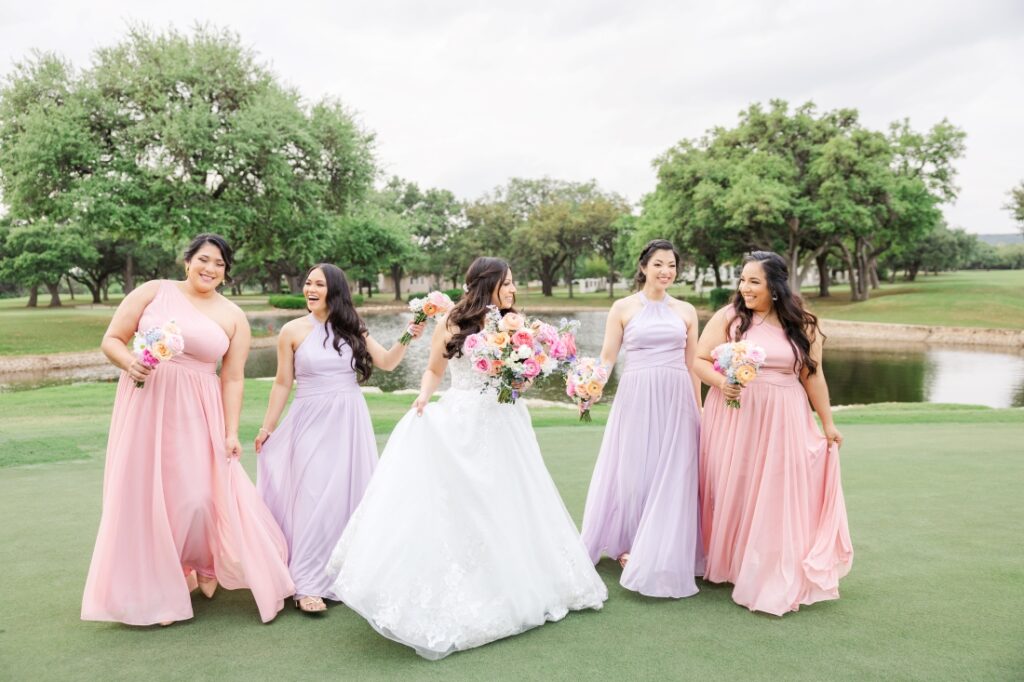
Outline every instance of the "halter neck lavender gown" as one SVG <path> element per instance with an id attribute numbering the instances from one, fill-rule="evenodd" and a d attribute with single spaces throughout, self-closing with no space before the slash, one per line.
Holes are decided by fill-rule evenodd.
<path id="1" fill-rule="evenodd" d="M 686 325 L 670 307 L 668 297 L 660 301 L 649 301 L 641 291 L 642 309 L 626 324 L 623 339 L 627 362 L 616 392 L 586 502 L 582 537 L 595 564 L 603 554 L 616 558 L 627 551 L 631 557 L 619 580 L 624 587 L 648 596 L 681 598 L 697 593 L 695 577 L 703 574 L 704 560 L 699 531 L 698 477 L 699 415 L 690 372 L 685 363 Z"/>
<path id="2" fill-rule="evenodd" d="M 377 449 L 369 412 L 351 364 L 352 352 L 347 343 L 342 342 L 340 355 L 332 345 L 333 332 L 310 315 L 313 329 L 296 350 L 294 357 L 296 385 L 295 395 L 287 415 L 266 443 L 258 459 L 258 487 L 260 494 L 281 527 L 289 545 L 289 566 L 297 595 L 326 597 L 337 600 L 325 569 L 330 554 L 363 496 L 378 461 Z"/>

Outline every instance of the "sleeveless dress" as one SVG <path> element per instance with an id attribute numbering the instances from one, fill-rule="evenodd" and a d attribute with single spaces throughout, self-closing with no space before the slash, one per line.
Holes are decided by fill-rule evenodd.
<path id="1" fill-rule="evenodd" d="M 283 531 L 289 546 L 289 566 L 297 595 L 340 599 L 330 589 L 330 581 L 325 570 L 331 552 L 360 501 L 377 464 L 377 448 L 369 411 L 351 364 L 352 352 L 347 343 L 341 342 L 341 354 L 332 346 L 333 332 L 310 315 L 313 328 L 294 353 L 296 386 L 294 399 L 285 418 L 264 445 L 258 457 L 258 490 Z"/>
<path id="2" fill-rule="evenodd" d="M 711 387 L 705 403 L 701 434 L 701 467 L 702 534 L 707 556 L 705 580 L 734 583 L 733 600 L 747 608 L 780 616 L 803 605 L 838 598 L 838 582 L 851 568 L 853 553 L 840 477 L 839 449 L 828 444 L 813 417 L 806 393 L 793 369 L 794 353 L 783 328 L 769 323 L 754 324 L 743 338 L 764 348 L 768 357 L 757 378 L 742 390 L 740 409 L 727 407 L 720 391 Z M 739 323 L 731 319 L 730 328 Z"/>
<path id="3" fill-rule="evenodd" d="M 381 457 L 377 471 L 331 558 L 330 569 L 336 577 L 333 591 L 384 636 L 415 649 L 423 658 L 438 659 L 563 618 L 570 610 L 599 609 L 607 597 L 607 590 L 591 563 L 574 524 L 544 464 L 526 406 L 498 404 L 493 392 L 482 393 L 479 377 L 466 357 L 450 360 L 452 386 L 438 402 L 427 406 L 422 417 L 410 410 L 396 426 Z"/>
<path id="4" fill-rule="evenodd" d="M 615 558 L 628 551 L 631 555 L 619 582 L 628 589 L 653 597 L 688 597 L 698 592 L 695 577 L 703 574 L 704 567 L 699 518 L 698 481 L 699 414 L 691 375 L 685 363 L 686 325 L 670 308 L 668 300 L 650 301 L 640 292 L 643 308 L 627 323 L 622 337 L 627 361 L 613 403 L 587 497 L 581 536 L 594 563 L 604 554 Z"/>
<path id="5" fill-rule="evenodd" d="M 141 389 L 123 372 L 118 383 L 107 448 L 101 521 L 84 593 L 81 617 L 85 620 L 116 621 L 137 626 L 189 619 L 193 615 L 190 593 L 196 574 L 216 578 L 224 589 L 250 588 L 264 623 L 272 620 L 294 590 L 288 573 L 286 541 L 238 459 L 228 459 L 224 446 L 225 423 L 216 364 L 228 349 L 230 339 L 218 324 L 198 310 L 171 281 L 161 281 L 157 294 L 140 317 L 140 331 L 175 320 L 185 339 L 185 352 L 157 365 Z"/>

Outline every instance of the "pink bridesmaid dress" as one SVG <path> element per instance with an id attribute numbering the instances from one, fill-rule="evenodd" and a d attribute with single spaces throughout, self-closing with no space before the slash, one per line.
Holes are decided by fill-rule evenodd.
<path id="1" fill-rule="evenodd" d="M 734 583 L 733 600 L 747 608 L 780 616 L 818 601 L 838 599 L 838 581 L 850 571 L 853 555 L 841 482 L 838 448 L 830 448 L 813 417 L 806 394 L 793 368 L 794 352 L 783 329 L 770 323 L 755 324 L 745 333 L 745 339 L 764 348 L 768 358 L 758 377 L 742 391 L 740 408 L 729 408 L 717 387 L 709 390 L 702 419 L 700 442 L 700 471 L 702 535 L 706 554 L 705 580 Z"/>
<path id="2" fill-rule="evenodd" d="M 186 352 L 156 366 L 142 389 L 123 373 L 118 384 L 108 442 L 100 526 L 83 597 L 81 619 L 144 625 L 189 619 L 193 614 L 189 587 L 195 587 L 195 575 L 215 577 L 224 589 L 250 588 L 264 623 L 272 620 L 294 590 L 288 569 L 286 541 L 238 459 L 228 459 L 224 447 L 225 427 L 220 383 L 215 366 L 230 346 L 224 329 L 193 306 L 174 282 L 164 280 L 140 319 L 140 331 L 174 320 L 183 332 Z"/>

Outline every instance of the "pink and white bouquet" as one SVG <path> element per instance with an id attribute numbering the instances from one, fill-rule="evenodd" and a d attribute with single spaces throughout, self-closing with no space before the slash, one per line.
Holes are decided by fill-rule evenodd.
<path id="1" fill-rule="evenodd" d="M 590 407 L 602 396 L 604 387 L 609 377 L 608 368 L 593 357 L 580 357 L 574 362 L 566 375 L 566 394 L 573 399 L 579 410 L 581 422 L 591 422 Z"/>
<path id="2" fill-rule="evenodd" d="M 132 340 L 132 352 L 141 364 L 152 369 L 160 363 L 184 352 L 184 339 L 180 329 L 172 319 L 158 327 L 153 327 L 144 332 L 136 332 Z M 136 388 L 144 387 L 144 382 L 135 381 Z"/>
<path id="3" fill-rule="evenodd" d="M 756 378 L 759 370 L 766 360 L 766 353 L 762 347 L 743 341 L 722 343 L 711 351 L 714 369 L 725 376 L 729 383 L 739 385 L 744 387 Z M 730 399 L 726 401 L 728 407 L 739 408 L 740 404 L 739 399 Z"/>
<path id="4" fill-rule="evenodd" d="M 485 388 L 496 391 L 499 403 L 515 403 L 529 381 L 558 372 L 565 373 L 576 358 L 575 332 L 579 325 L 579 321 L 562 319 L 558 327 L 536 319 L 529 320 L 519 313 L 511 312 L 502 316 L 493 305 L 486 315 L 483 330 L 467 337 L 462 350 L 470 357 L 474 370 L 487 376 Z"/>
<path id="5" fill-rule="evenodd" d="M 446 313 L 451 310 L 454 304 L 448 294 L 435 290 L 428 293 L 425 297 L 412 299 L 409 304 L 409 308 L 414 314 L 413 324 L 419 324 L 427 320 Z M 413 338 L 410 332 L 406 331 L 399 340 L 401 344 L 408 345 Z"/>

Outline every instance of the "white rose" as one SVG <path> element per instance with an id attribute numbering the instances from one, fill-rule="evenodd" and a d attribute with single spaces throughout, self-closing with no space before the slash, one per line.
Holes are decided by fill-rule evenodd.
<path id="1" fill-rule="evenodd" d="M 530 346 L 523 344 L 518 348 L 517 353 L 520 358 L 525 359 L 533 355 L 533 350 Z"/>
<path id="2" fill-rule="evenodd" d="M 412 312 L 419 312 L 422 310 L 425 300 L 426 299 L 420 298 L 412 299 L 409 303 L 409 307 Z"/>

